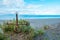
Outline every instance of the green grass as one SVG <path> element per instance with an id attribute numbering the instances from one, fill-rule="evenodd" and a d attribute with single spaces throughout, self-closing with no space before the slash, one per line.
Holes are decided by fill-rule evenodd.
<path id="1" fill-rule="evenodd" d="M 32 29 L 32 26 L 31 26 L 29 21 L 23 20 L 19 20 L 19 24 L 21 24 L 17 27 L 18 31 L 17 29 L 18 34 L 21 33 L 26 35 L 24 37 L 28 35 L 28 38 L 26 39 L 33 40 L 33 38 L 37 36 L 37 35 L 41 35 L 41 37 L 44 33 L 44 30 L 41 30 L 35 31 L 33 27 Z M 16 33 L 15 31 L 14 33 L 16 25 L 9 25 L 7 26 L 6 22 L 5 24 L 4 22 L 3 27 L 2 29 L 5 31 L 3 32 L 8 34 L 13 32 L 15 35 Z M 13 24 L 17 22 L 16 21 L 12 21 Z M 2 40 L 4 40 L 1 38 L 6 38 L 1 36 L 0 35 L 1 39 Z M 23 24 L 25 25 L 22 25 Z"/>

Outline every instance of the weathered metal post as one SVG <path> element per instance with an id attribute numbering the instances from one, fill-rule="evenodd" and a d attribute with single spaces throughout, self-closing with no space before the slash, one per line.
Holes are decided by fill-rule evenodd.
<path id="1" fill-rule="evenodd" d="M 16 23 L 15 32 L 17 32 L 18 28 L 18 13 L 16 11 Z"/>
<path id="2" fill-rule="evenodd" d="M 16 11 L 16 27 L 18 27 L 18 13 Z"/>

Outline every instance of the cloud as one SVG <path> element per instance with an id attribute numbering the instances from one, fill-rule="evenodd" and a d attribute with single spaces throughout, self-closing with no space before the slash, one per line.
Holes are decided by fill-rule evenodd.
<path id="1" fill-rule="evenodd" d="M 11 8 L 16 7 L 14 8 L 19 7 L 23 7 L 24 3 L 24 0 L 3 0 L 3 4 L 7 6 L 9 8 Z"/>
<path id="2" fill-rule="evenodd" d="M 55 7 L 53 6 L 51 7 L 47 6 L 49 7 L 45 7 L 45 5 L 27 5 L 25 9 L 26 10 L 24 10 L 21 12 L 20 13 L 32 14 L 37 15 L 60 15 L 60 11 L 59 6 Z"/>
<path id="3" fill-rule="evenodd" d="M 7 8 L 2 8 L 0 9 L 0 13 L 4 13 L 2 14 L 9 13 L 13 13 L 14 14 L 17 10 L 19 14 L 23 14 L 34 15 L 58 15 L 59 14 L 60 16 L 60 6 L 58 5 L 50 5 L 38 4 L 39 5 L 32 4 L 28 4 L 27 6 L 26 2 L 23 1 L 25 0 L 4 0 L 3 3 L 6 7 Z M 41 1 L 43 1 L 41 0 L 39 0 Z M 46 0 L 43 0 L 44 1 Z"/>

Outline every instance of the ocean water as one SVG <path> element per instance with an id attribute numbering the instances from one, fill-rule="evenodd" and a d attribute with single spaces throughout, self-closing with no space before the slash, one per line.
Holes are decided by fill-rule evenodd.
<path id="1" fill-rule="evenodd" d="M 38 28 L 43 26 L 46 25 L 54 25 L 60 23 L 60 18 L 50 18 L 48 19 L 25 19 L 27 20 L 31 23 L 29 24 L 35 28 Z"/>

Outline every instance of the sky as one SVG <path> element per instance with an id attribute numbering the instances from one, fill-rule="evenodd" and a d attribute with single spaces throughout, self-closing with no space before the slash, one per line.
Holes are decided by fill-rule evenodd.
<path id="1" fill-rule="evenodd" d="M 15 17 L 15 15 L 16 11 L 17 11 L 19 15 L 60 15 L 60 0 L 0 0 L 0 19 L 9 19 L 10 18 L 11 19 Z M 13 14 L 14 14 L 14 15 L 13 16 Z"/>

